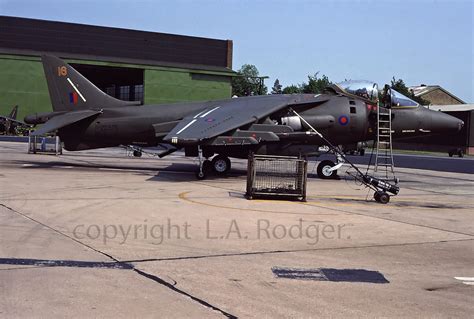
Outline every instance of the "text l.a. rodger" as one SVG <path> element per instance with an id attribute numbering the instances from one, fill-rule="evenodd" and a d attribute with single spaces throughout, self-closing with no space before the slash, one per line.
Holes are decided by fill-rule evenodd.
<path id="1" fill-rule="evenodd" d="M 295 240 L 302 239 L 307 239 L 307 244 L 314 245 L 323 240 L 334 240 L 349 239 L 352 237 L 347 234 L 348 227 L 354 226 L 351 224 L 339 224 L 335 225 L 310 222 L 304 222 L 301 218 L 295 223 L 289 224 L 273 223 L 267 219 L 258 219 L 256 222 L 254 233 L 248 231 L 247 226 L 245 229 L 239 225 L 239 222 L 235 219 L 230 220 L 227 225 L 213 223 L 208 218 L 206 221 L 206 239 L 215 240 L 222 240 L 241 239 L 245 240 L 252 239 L 262 240 L 269 239 L 274 239 L 278 240 L 289 239 Z"/>
<path id="2" fill-rule="evenodd" d="M 175 240 L 198 240 L 203 238 L 210 240 L 306 240 L 307 244 L 313 245 L 317 244 L 322 240 L 346 240 L 351 238 L 347 233 L 351 224 L 339 224 L 335 225 L 298 220 L 292 223 L 274 223 L 268 219 L 259 219 L 254 222 L 240 221 L 233 219 L 223 222 L 219 222 L 208 219 L 204 221 L 204 225 L 200 223 L 197 228 L 187 222 L 177 223 L 168 218 L 163 223 L 152 223 L 146 220 L 142 223 L 130 225 L 118 224 L 108 224 L 102 225 L 92 224 L 88 225 L 84 224 L 76 225 L 71 233 L 77 239 L 101 240 L 104 244 L 112 243 L 125 244 L 130 241 L 144 240 L 156 245 Z"/>

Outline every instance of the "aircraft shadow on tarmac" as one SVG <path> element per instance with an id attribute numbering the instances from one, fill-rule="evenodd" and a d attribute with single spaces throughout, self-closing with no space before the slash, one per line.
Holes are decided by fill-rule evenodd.
<path id="1" fill-rule="evenodd" d="M 72 168 L 96 170 L 104 169 L 130 171 L 158 171 L 158 175 L 148 180 L 173 181 L 195 181 L 196 179 L 194 174 L 197 169 L 196 165 L 192 163 L 173 163 L 165 167 L 159 167 L 147 165 L 132 165 L 100 164 L 82 160 L 78 162 L 67 162 L 55 161 L 43 162 L 21 161 L 11 161 L 14 163 L 26 169 L 67 168 Z M 231 177 L 246 176 L 246 171 L 237 169 L 233 169 L 227 176 L 222 176 L 210 174 L 208 180 L 214 180 L 223 179 Z"/>
<path id="2" fill-rule="evenodd" d="M 304 269 L 281 267 L 272 267 L 272 271 L 275 277 L 279 278 L 322 281 L 345 282 L 375 283 L 380 284 L 390 283 L 384 276 L 384 275 L 377 271 L 362 269 L 342 269 L 326 268 Z"/>
<path id="3" fill-rule="evenodd" d="M 150 171 L 157 172 L 157 174 L 147 179 L 149 181 L 169 182 L 173 183 L 178 182 L 191 182 L 196 181 L 195 173 L 196 171 L 196 165 L 192 163 L 174 163 L 165 167 L 156 167 L 148 165 L 115 165 L 101 163 L 101 164 L 82 160 L 75 162 L 67 162 L 55 161 L 43 162 L 21 161 L 11 161 L 25 169 L 68 168 L 72 168 L 93 170 L 108 169 L 113 170 L 134 171 L 135 174 L 142 174 L 148 176 Z M 463 205 L 455 204 L 431 202 L 424 202 L 406 200 L 402 201 L 393 201 L 390 205 L 400 207 L 418 207 L 436 209 L 453 209 L 470 208 Z M 233 168 L 227 176 L 221 176 L 210 174 L 206 180 L 211 181 L 216 181 L 233 179 L 237 178 L 241 180 L 247 173 L 245 170 Z M 375 203 L 370 195 L 365 198 L 361 195 L 360 199 L 352 198 L 324 198 L 325 201 L 330 202 L 369 203 Z M 342 173 L 341 182 L 351 182 L 354 180 Z M 310 193 L 307 200 L 315 200 L 320 201 L 321 197 L 312 198 Z M 317 178 L 317 175 L 311 173 L 307 174 L 309 179 Z M 410 183 L 411 181 L 406 180 L 402 183 Z M 412 181 L 416 184 L 420 181 Z M 420 184 L 426 184 L 425 181 Z"/>
<path id="4" fill-rule="evenodd" d="M 48 267 L 67 267 L 90 268 L 96 268 L 119 269 L 131 269 L 135 268 L 130 264 L 128 263 L 118 262 L 103 262 L 85 261 L 63 260 L 49 260 L 39 259 L 17 258 L 0 258 L 0 265 L 10 265 L 25 266 Z"/>
<path id="5" fill-rule="evenodd" d="M 404 198 L 403 200 L 398 201 L 394 200 L 390 202 L 390 207 L 397 207 L 401 208 L 412 207 L 420 208 L 441 209 L 466 209 L 471 208 L 463 205 L 446 203 L 423 201 L 417 201 Z M 335 195 L 328 195 L 327 197 L 323 197 L 319 196 L 316 197 L 308 196 L 306 200 L 311 201 L 323 202 L 327 204 L 333 203 L 350 204 L 350 203 L 357 204 L 363 204 L 374 205 L 380 207 L 379 203 L 372 199 L 371 195 L 366 197 L 360 196 L 360 198 L 340 198 Z"/>

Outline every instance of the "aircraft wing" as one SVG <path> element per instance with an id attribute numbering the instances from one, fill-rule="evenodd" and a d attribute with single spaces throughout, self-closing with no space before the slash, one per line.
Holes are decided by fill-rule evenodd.
<path id="1" fill-rule="evenodd" d="M 0 115 L 0 119 L 6 121 L 13 123 L 16 123 L 22 125 L 27 126 L 29 125 L 23 122 L 9 117 L 1 116 Z"/>
<path id="2" fill-rule="evenodd" d="M 35 130 L 31 135 L 35 136 L 39 135 L 43 135 L 47 133 L 52 132 L 63 127 L 80 121 L 102 113 L 101 111 L 89 110 L 82 110 L 78 111 L 70 112 L 55 116 L 42 125 L 39 129 Z"/>
<path id="3" fill-rule="evenodd" d="M 187 117 L 180 121 L 164 138 L 164 140 L 173 144 L 190 145 L 196 145 L 203 144 L 208 140 L 218 137 L 226 133 L 250 124 L 256 123 L 260 120 L 274 113 L 285 110 L 290 107 L 297 109 L 320 104 L 328 100 L 327 98 L 320 95 L 294 96 L 289 95 L 268 95 L 270 96 L 248 97 L 231 99 L 226 101 L 219 101 L 211 105 L 206 109 L 196 114 Z M 259 143 L 250 136 L 241 137 L 242 141 L 253 144 Z"/>

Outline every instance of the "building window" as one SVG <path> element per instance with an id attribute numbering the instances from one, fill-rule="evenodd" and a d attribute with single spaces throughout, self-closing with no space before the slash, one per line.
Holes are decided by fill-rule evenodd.
<path id="1" fill-rule="evenodd" d="M 133 101 L 137 100 L 143 102 L 144 96 L 143 90 L 144 78 L 144 70 L 137 68 L 129 68 L 104 66 L 81 64 L 73 64 L 72 66 L 79 72 L 87 78 L 105 93 L 115 98 L 126 101 Z"/>
<path id="2" fill-rule="evenodd" d="M 126 85 L 127 86 L 120 86 L 120 90 L 119 99 L 126 101 L 129 101 L 130 99 L 130 86 Z"/>
<path id="3" fill-rule="evenodd" d="M 109 96 L 115 97 L 115 92 L 116 90 L 115 85 L 111 85 L 113 86 L 106 87 L 105 90 L 106 94 L 111 95 Z"/>
<path id="4" fill-rule="evenodd" d="M 144 86 L 142 85 L 135 85 L 134 88 L 134 99 L 132 100 L 139 101 L 143 102 L 144 100 Z"/>

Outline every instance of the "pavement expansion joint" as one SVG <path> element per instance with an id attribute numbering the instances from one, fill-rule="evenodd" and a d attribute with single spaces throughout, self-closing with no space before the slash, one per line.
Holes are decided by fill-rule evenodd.
<path id="1" fill-rule="evenodd" d="M 42 267 L 66 267 L 99 268 L 125 269 L 132 270 L 139 275 L 151 280 L 170 289 L 175 292 L 187 297 L 205 307 L 218 312 L 228 318 L 237 318 L 237 316 L 231 314 L 199 298 L 176 287 L 176 281 L 173 285 L 169 283 L 157 276 L 149 274 L 137 268 L 132 264 L 128 262 L 123 262 L 110 255 L 64 233 L 31 217 L 28 216 L 12 208 L 0 203 L 0 205 L 10 211 L 59 234 L 71 240 L 109 258 L 114 262 L 73 261 L 69 260 L 47 260 L 29 259 L 7 258 L 0 258 L 0 264 L 27 265 Z"/>

